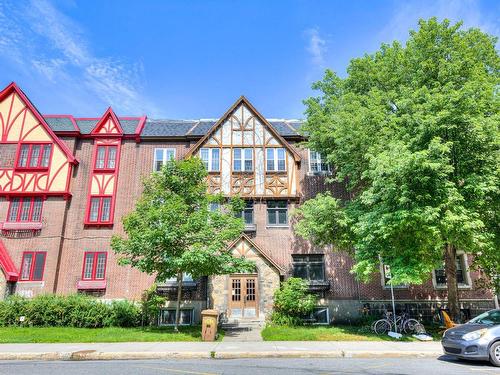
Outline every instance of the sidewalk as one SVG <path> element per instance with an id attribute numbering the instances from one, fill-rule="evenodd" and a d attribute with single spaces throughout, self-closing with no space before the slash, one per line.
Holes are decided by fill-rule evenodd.
<path id="1" fill-rule="evenodd" d="M 355 342 L 320 342 L 312 341 L 302 342 L 284 341 L 282 342 L 154 342 L 75 344 L 0 344 L 0 360 L 110 360 L 139 359 L 164 359 L 181 358 L 185 359 L 204 358 L 230 359 L 239 358 L 298 358 L 317 357 L 340 358 L 344 357 L 365 358 L 398 357 L 436 357 L 443 354 L 440 342 L 369 342 L 365 341 Z"/>

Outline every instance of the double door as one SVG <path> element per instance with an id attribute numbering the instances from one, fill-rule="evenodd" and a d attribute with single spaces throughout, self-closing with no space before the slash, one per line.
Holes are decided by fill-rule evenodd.
<path id="1" fill-rule="evenodd" d="M 229 280 L 230 295 L 229 298 L 229 316 L 234 317 L 249 318 L 258 317 L 258 292 L 257 275 L 238 275 L 236 276 L 231 276 Z"/>

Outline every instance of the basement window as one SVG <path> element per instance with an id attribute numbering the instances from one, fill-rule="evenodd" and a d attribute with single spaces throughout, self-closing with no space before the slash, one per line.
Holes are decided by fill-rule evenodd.
<path id="1" fill-rule="evenodd" d="M 175 324 L 175 320 L 176 310 L 169 308 L 167 309 L 161 309 L 159 316 L 159 326 L 172 326 Z M 179 325 L 187 326 L 193 324 L 194 309 L 190 308 L 180 308 L 180 316 Z"/>

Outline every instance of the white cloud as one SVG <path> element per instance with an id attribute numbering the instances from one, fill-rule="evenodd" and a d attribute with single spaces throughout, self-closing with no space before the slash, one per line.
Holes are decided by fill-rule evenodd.
<path id="1" fill-rule="evenodd" d="M 446 18 L 453 22 L 463 21 L 464 27 L 478 27 L 483 31 L 493 35 L 500 36 L 500 29 L 498 15 L 494 11 L 487 14 L 481 11 L 479 2 L 474 0 L 429 0 L 425 1 L 397 1 L 392 16 L 377 37 L 379 42 L 389 43 L 395 40 L 405 41 L 408 37 L 408 31 L 411 29 L 416 29 L 420 18 L 426 19 L 434 16 L 441 20 Z"/>
<path id="2" fill-rule="evenodd" d="M 128 63 L 116 58 L 95 55 L 92 51 L 83 29 L 70 18 L 61 12 L 47 0 L 31 0 L 28 4 L 8 3 L 7 1 L 0 3 L 0 58 L 7 60 L 27 77 L 35 78 L 39 77 L 52 83 L 53 89 L 52 95 L 61 97 L 62 104 L 71 107 L 61 111 L 73 110 L 81 113 L 83 108 L 95 111 L 86 115 L 97 115 L 95 106 L 102 109 L 110 105 L 120 114 L 138 115 L 143 114 L 158 116 L 161 111 L 142 93 L 143 67 L 138 63 Z M 41 85 L 47 85 L 46 81 Z"/>
<path id="3" fill-rule="evenodd" d="M 325 54 L 327 50 L 327 43 L 325 39 L 321 37 L 318 27 L 312 28 L 305 31 L 305 35 L 306 35 L 308 39 L 308 43 L 306 48 L 311 56 L 312 63 L 316 66 L 322 68 L 325 66 Z"/>

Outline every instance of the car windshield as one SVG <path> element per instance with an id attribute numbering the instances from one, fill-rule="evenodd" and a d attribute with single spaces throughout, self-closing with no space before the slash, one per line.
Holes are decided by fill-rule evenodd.
<path id="1" fill-rule="evenodd" d="M 500 310 L 494 310 L 483 313 L 467 322 L 470 324 L 480 324 L 491 325 L 500 324 Z"/>

